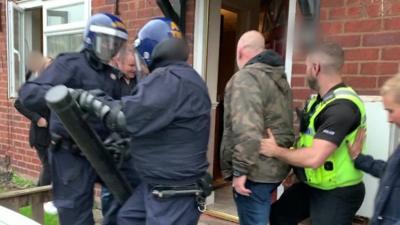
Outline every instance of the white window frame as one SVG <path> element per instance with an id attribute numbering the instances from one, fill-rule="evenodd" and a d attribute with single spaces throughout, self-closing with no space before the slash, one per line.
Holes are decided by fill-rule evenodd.
<path id="1" fill-rule="evenodd" d="M 16 76 L 21 76 L 20 78 L 23 84 L 25 78 L 24 75 L 26 74 L 16 74 L 14 69 L 15 65 L 15 56 L 19 57 L 19 67 L 20 65 L 19 71 L 24 71 L 25 62 L 24 51 L 24 41 L 22 41 L 22 45 L 20 51 L 16 51 L 14 48 L 14 9 L 16 9 L 23 14 L 23 8 L 19 7 L 16 3 L 7 0 L 6 5 L 7 10 L 6 11 L 7 17 L 6 15 L 7 33 L 7 45 L 8 67 L 8 97 L 13 98 L 17 97 L 17 87 L 15 87 L 15 80 Z M 24 19 L 22 17 L 20 27 L 21 31 L 25 30 L 24 29 Z M 22 32 L 19 33 L 22 35 Z"/>
<path id="2" fill-rule="evenodd" d="M 42 7 L 43 33 L 43 54 L 47 57 L 47 37 L 56 35 L 78 33 L 83 32 L 85 26 L 91 14 L 91 0 L 21 0 L 19 1 L 6 1 L 7 46 L 8 67 L 8 98 L 13 98 L 17 97 L 17 88 L 15 85 L 15 80 L 16 76 L 14 68 L 15 60 L 15 54 L 19 54 L 20 62 L 20 71 L 24 71 L 26 66 L 24 54 L 25 48 L 25 42 L 23 45 L 20 52 L 14 52 L 14 29 L 13 25 L 14 21 L 13 16 L 13 7 L 15 7 L 23 12 L 26 9 Z M 84 6 L 84 14 L 83 21 L 66 24 L 47 26 L 47 10 L 49 9 L 78 4 L 83 2 Z M 25 13 L 23 13 L 21 25 L 23 31 Z M 25 80 L 24 74 L 21 78 L 21 85 Z"/>
<path id="3" fill-rule="evenodd" d="M 43 2 L 43 11 L 42 15 L 43 25 L 43 53 L 46 57 L 48 54 L 48 48 L 47 50 L 48 38 L 50 36 L 54 36 L 62 34 L 69 34 L 83 32 L 87 22 L 91 14 L 91 0 L 52 0 Z M 66 24 L 54 25 L 48 26 L 47 21 L 47 11 L 50 9 L 79 4 L 84 3 L 84 12 L 83 21 Z"/>
<path id="4" fill-rule="evenodd" d="M 19 0 L 21 1 L 17 1 L 16 3 L 20 8 L 25 9 L 40 7 L 42 6 L 42 0 Z"/>

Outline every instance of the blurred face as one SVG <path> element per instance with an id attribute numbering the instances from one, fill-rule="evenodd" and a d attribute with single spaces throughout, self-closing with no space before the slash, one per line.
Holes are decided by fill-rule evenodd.
<path id="1" fill-rule="evenodd" d="M 320 67 L 319 63 L 315 63 L 311 58 L 312 57 L 307 57 L 306 62 L 306 80 L 308 85 L 312 90 L 319 91 L 319 86 L 317 76 L 318 76 L 320 71 Z"/>
<path id="2" fill-rule="evenodd" d="M 39 53 L 34 52 L 32 53 L 31 53 L 28 60 L 28 64 L 27 66 L 29 70 L 33 72 L 37 72 L 42 68 L 45 63 L 45 60 L 43 56 Z"/>
<path id="3" fill-rule="evenodd" d="M 393 92 L 389 92 L 383 96 L 383 101 L 384 107 L 388 114 L 388 122 L 396 124 L 397 127 L 400 127 L 400 104 L 395 101 L 395 95 Z"/>
<path id="4" fill-rule="evenodd" d="M 136 67 L 135 66 L 135 60 L 133 54 L 129 53 L 127 53 L 125 57 L 125 59 L 121 60 L 123 61 L 119 63 L 119 68 L 125 75 L 127 79 L 133 79 L 135 76 Z"/>

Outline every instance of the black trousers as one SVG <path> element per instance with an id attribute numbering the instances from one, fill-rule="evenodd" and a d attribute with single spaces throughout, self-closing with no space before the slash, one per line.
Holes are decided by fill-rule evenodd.
<path id="1" fill-rule="evenodd" d="M 41 161 L 42 166 L 38 182 L 38 186 L 50 185 L 51 183 L 51 170 L 49 162 L 48 151 L 48 146 L 39 145 L 35 145 L 34 148 L 35 148 L 40 161 Z"/>
<path id="2" fill-rule="evenodd" d="M 363 183 L 352 186 L 326 191 L 310 187 L 304 183 L 300 182 L 292 186 L 285 191 L 279 200 L 272 204 L 271 208 L 270 221 L 270 225 L 296 225 L 303 220 L 310 217 L 312 225 L 351 225 L 354 216 L 362 204 L 365 194 L 365 187 Z"/>

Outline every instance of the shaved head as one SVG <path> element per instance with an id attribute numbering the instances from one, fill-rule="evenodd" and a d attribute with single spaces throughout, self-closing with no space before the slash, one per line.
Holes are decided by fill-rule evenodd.
<path id="1" fill-rule="evenodd" d="M 265 49 L 265 40 L 263 36 L 260 32 L 254 30 L 246 32 L 242 35 L 238 42 L 237 47 L 237 63 L 240 70 L 250 59 L 251 59 L 260 53 Z"/>
<path id="2" fill-rule="evenodd" d="M 255 50 L 263 50 L 264 48 L 265 40 L 263 36 L 260 32 L 252 30 L 247 32 L 242 35 L 238 42 L 238 48 L 247 48 Z"/>

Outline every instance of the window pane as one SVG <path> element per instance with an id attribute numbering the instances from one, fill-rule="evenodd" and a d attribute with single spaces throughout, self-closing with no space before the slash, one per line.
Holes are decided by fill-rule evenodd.
<path id="1" fill-rule="evenodd" d="M 55 8 L 49 9 L 47 11 L 47 24 L 48 26 L 64 24 L 76 22 L 83 21 L 84 17 L 84 4 L 82 3 L 80 4 L 72 5 Z"/>
<path id="2" fill-rule="evenodd" d="M 23 31 L 22 33 L 23 25 L 23 16 L 22 12 L 14 8 L 13 15 L 13 51 L 13 55 L 14 63 L 13 67 L 14 71 L 13 76 L 14 76 L 13 91 L 17 91 L 22 84 L 24 80 L 25 71 L 24 70 L 24 64 L 23 59 L 24 61 L 23 48 Z"/>
<path id="3" fill-rule="evenodd" d="M 77 33 L 73 34 L 66 34 L 50 36 L 47 37 L 47 55 L 52 58 L 56 57 L 59 53 L 66 52 L 72 52 L 79 51 L 82 45 L 83 35 L 82 33 Z"/>

